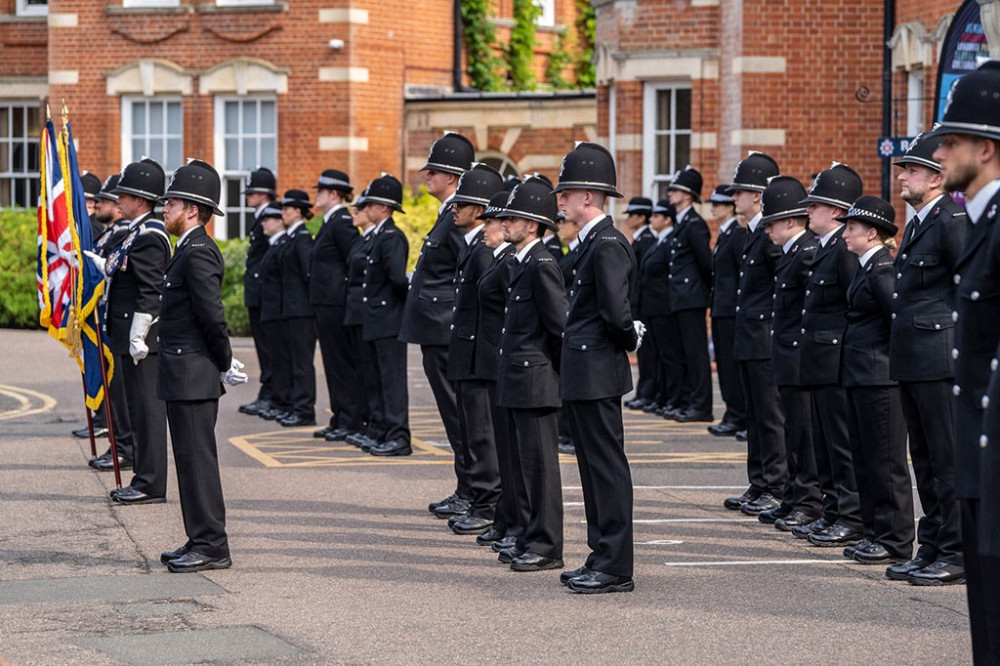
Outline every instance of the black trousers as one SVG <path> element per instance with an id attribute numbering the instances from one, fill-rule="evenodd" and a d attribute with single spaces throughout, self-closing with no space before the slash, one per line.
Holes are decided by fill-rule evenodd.
<path id="1" fill-rule="evenodd" d="M 508 410 L 496 404 L 496 381 L 486 381 L 489 394 L 493 431 L 493 439 L 496 450 L 500 491 L 497 499 L 494 517 L 494 529 L 505 536 L 518 536 L 523 534 L 526 524 L 521 518 L 520 507 L 527 506 L 527 502 L 518 492 L 523 490 L 518 482 L 519 461 L 515 459 L 515 454 L 510 427 Z"/>
<path id="2" fill-rule="evenodd" d="M 1000 597 L 1000 557 L 980 555 L 979 534 L 982 517 L 979 499 L 963 499 L 958 502 L 960 508 L 962 536 L 965 560 L 966 586 L 970 620 L 974 664 L 978 666 L 994 666 L 1000 663 L 1000 605 L 997 601 Z"/>
<path id="3" fill-rule="evenodd" d="M 454 467 L 457 479 L 457 494 L 467 499 L 471 493 L 465 462 L 462 457 L 465 446 L 462 442 L 462 431 L 459 419 L 454 383 L 447 378 L 448 358 L 448 345 L 421 345 L 423 367 L 434 397 L 448 440 L 455 454 Z"/>
<path id="4" fill-rule="evenodd" d="M 679 350 L 679 337 L 675 318 L 668 316 L 663 317 L 652 317 L 647 324 L 659 356 L 659 368 L 661 379 L 660 402 L 665 405 L 675 408 L 686 408 L 685 377 L 684 367 Z"/>
<path id="5" fill-rule="evenodd" d="M 272 391 L 271 376 L 272 368 L 270 355 L 261 320 L 261 307 L 247 307 L 251 334 L 254 341 L 255 349 L 261 371 L 260 381 L 261 385 L 258 395 L 258 400 L 271 400 Z"/>
<path id="6" fill-rule="evenodd" d="M 360 374 L 356 356 L 351 353 L 352 349 L 344 322 L 344 306 L 314 305 L 313 309 L 316 317 L 317 331 L 332 414 L 329 423 L 330 427 L 343 428 L 356 433 L 361 427 L 361 404 L 364 396 L 359 390 Z"/>
<path id="7" fill-rule="evenodd" d="M 712 317 L 711 323 L 717 373 L 721 396 L 726 406 L 726 410 L 721 419 L 723 423 L 730 423 L 741 429 L 746 429 L 746 404 L 739 378 L 739 373 L 733 352 L 735 337 L 735 317 Z"/>
<path id="8" fill-rule="evenodd" d="M 267 352 L 268 363 L 270 364 L 268 394 L 268 399 L 274 407 L 287 412 L 291 410 L 291 393 L 292 379 L 288 330 L 288 320 L 270 320 L 261 323 L 261 337 Z"/>
<path id="9" fill-rule="evenodd" d="M 561 481 L 557 449 L 558 429 L 554 408 L 532 409 L 508 408 L 510 440 L 517 466 L 516 480 L 521 488 L 518 493 L 527 504 L 518 507 L 525 526 L 523 533 L 518 536 L 517 548 L 549 558 L 561 558 L 563 549 L 563 507 Z"/>
<path id="10" fill-rule="evenodd" d="M 291 376 L 290 392 L 291 414 L 309 419 L 315 419 L 316 384 L 314 360 L 316 345 L 316 327 L 314 318 L 294 317 L 286 320 L 287 341 Z"/>
<path id="11" fill-rule="evenodd" d="M 819 486 L 812 436 L 811 402 L 809 392 L 795 386 L 779 386 L 779 392 L 785 417 L 784 431 L 785 453 L 788 469 L 788 478 L 783 501 L 788 505 L 813 517 L 818 517 L 822 510 L 822 497 Z"/>
<path id="12" fill-rule="evenodd" d="M 212 557 L 228 557 L 230 553 L 225 526 L 225 507 L 220 477 L 215 429 L 218 410 L 218 399 L 197 401 L 171 401 L 166 404 L 176 468 L 183 521 L 188 539 L 187 544 L 192 551 Z"/>
<path id="13" fill-rule="evenodd" d="M 457 394 L 460 416 L 467 446 L 464 452 L 469 483 L 471 504 L 470 515 L 493 520 L 500 492 L 499 466 L 493 421 L 493 408 L 494 396 L 489 389 L 496 383 L 482 380 L 465 380 L 457 382 Z"/>
<path id="14" fill-rule="evenodd" d="M 124 370 L 119 367 L 121 357 L 116 357 L 116 365 L 115 370 L 109 382 L 109 403 L 111 408 L 114 425 L 114 431 L 118 455 L 128 461 L 134 461 L 134 442 L 128 409 L 128 405 L 125 393 L 123 376 Z M 107 427 L 107 412 L 103 403 L 96 412 L 93 421 L 94 428 L 101 427 Z M 99 427 L 98 415 L 101 419 Z M 131 358 L 127 362 L 132 363 Z"/>
<path id="15" fill-rule="evenodd" d="M 375 437 L 370 429 L 383 420 L 380 404 L 379 385 L 376 365 L 371 355 L 371 346 L 362 340 L 362 328 L 359 324 L 346 327 L 350 348 L 350 352 L 357 360 L 357 366 L 361 384 L 354 386 L 351 391 L 357 391 L 359 386 L 364 390 L 360 404 L 360 418 L 361 426 L 359 430 L 369 437 Z"/>
<path id="16" fill-rule="evenodd" d="M 154 497 L 164 497 L 166 493 L 167 475 L 167 428 L 165 403 L 157 398 L 157 354 L 150 355 L 136 365 L 129 354 L 117 356 L 117 368 L 122 374 L 129 416 L 133 437 L 133 477 L 129 485 L 139 491 Z"/>
<path id="17" fill-rule="evenodd" d="M 620 398 L 607 398 L 596 400 L 564 402 L 563 409 L 567 411 L 575 443 L 587 521 L 588 545 L 591 550 L 585 566 L 603 573 L 620 576 L 632 576 L 634 563 L 633 522 L 633 490 L 631 474 L 624 448 L 624 437 Z"/>
<path id="18" fill-rule="evenodd" d="M 959 508 L 955 501 L 954 484 L 954 450 L 955 442 L 952 403 L 951 380 L 899 383 L 902 410 L 908 431 L 910 456 L 922 509 L 925 515 L 918 520 L 917 533 L 919 544 L 918 555 L 931 561 L 940 560 L 959 565 L 963 563 Z"/>
<path id="19" fill-rule="evenodd" d="M 906 454 L 906 430 L 897 386 L 848 387 L 848 421 L 853 463 L 858 487 L 864 534 L 882 545 L 894 556 L 910 559 L 915 533 L 911 482 Z"/>
<path id="20" fill-rule="evenodd" d="M 689 386 L 687 409 L 701 413 L 712 414 L 712 394 L 711 369 L 709 356 L 706 323 L 706 308 L 701 309 L 683 310 L 675 313 L 680 341 L 680 348 Z"/>
<path id="21" fill-rule="evenodd" d="M 809 387 L 812 403 L 813 437 L 820 487 L 824 495 L 824 516 L 832 522 L 837 522 L 856 531 L 862 531 L 860 502 L 851 451 L 848 426 L 848 402 L 846 390 L 838 385 Z"/>
<path id="22" fill-rule="evenodd" d="M 769 359 L 763 360 L 739 361 L 738 366 L 742 386 L 747 403 L 747 468 L 750 485 L 760 492 L 767 492 L 779 499 L 783 498 L 789 470 L 785 458 L 784 424 L 785 418 L 777 388 L 772 383 Z"/>
<path id="23" fill-rule="evenodd" d="M 368 341 L 369 351 L 376 370 L 378 385 L 379 407 L 377 411 L 381 413 L 381 421 L 371 430 L 375 432 L 369 436 L 380 442 L 394 441 L 409 444 L 411 440 L 408 417 L 407 358 L 407 345 L 393 337 L 387 337 Z"/>
<path id="24" fill-rule="evenodd" d="M 635 393 L 635 397 L 648 401 L 655 401 L 660 391 L 660 382 L 661 376 L 659 354 L 655 338 L 651 336 L 646 336 L 642 345 L 637 352 L 638 370 L 638 376 Z"/>

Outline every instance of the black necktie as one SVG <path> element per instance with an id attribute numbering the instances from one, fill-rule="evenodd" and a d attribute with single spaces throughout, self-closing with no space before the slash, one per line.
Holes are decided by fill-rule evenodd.
<path id="1" fill-rule="evenodd" d="M 905 240 L 904 241 L 904 245 L 910 242 L 915 234 L 916 230 L 920 223 L 919 215 L 914 215 L 910 222 Z"/>

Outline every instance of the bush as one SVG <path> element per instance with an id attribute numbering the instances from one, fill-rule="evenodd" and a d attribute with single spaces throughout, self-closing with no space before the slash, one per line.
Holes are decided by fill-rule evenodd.
<path id="1" fill-rule="evenodd" d="M 37 261 L 37 216 L 33 210 L 0 210 L 0 282 L 4 286 L 0 291 L 0 327 L 11 328 L 39 328 L 38 290 L 36 281 Z"/>
<path id="2" fill-rule="evenodd" d="M 230 334 L 236 336 L 246 336 L 250 334 L 250 329 L 248 313 L 244 303 L 244 286 L 243 281 L 245 270 L 245 265 L 249 243 L 248 239 L 231 239 L 233 240 L 217 241 L 225 263 L 225 273 L 222 288 L 222 298 L 226 319 Z"/>
<path id="3" fill-rule="evenodd" d="M 424 240 L 436 221 L 440 202 L 427 193 L 426 187 L 421 186 L 418 193 L 411 192 L 404 195 L 403 208 L 407 214 L 394 214 L 393 218 L 396 224 L 406 234 L 409 244 L 409 258 L 407 271 L 412 272 L 423 245 Z"/>

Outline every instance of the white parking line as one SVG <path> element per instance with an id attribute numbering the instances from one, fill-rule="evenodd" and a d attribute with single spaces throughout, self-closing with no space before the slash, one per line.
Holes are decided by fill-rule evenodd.
<path id="1" fill-rule="evenodd" d="M 663 566 L 679 567 L 722 566 L 743 566 L 766 565 L 789 565 L 812 564 L 828 564 L 847 563 L 847 560 L 822 559 L 792 559 L 790 560 L 758 560 L 736 561 L 716 561 L 694 562 L 665 562 Z"/>
<path id="2" fill-rule="evenodd" d="M 712 485 L 699 486 L 691 485 L 634 485 L 632 490 L 745 490 L 747 486 L 734 486 Z M 582 490 L 582 486 L 563 486 L 563 490 Z"/>
<path id="3" fill-rule="evenodd" d="M 737 518 L 671 518 L 669 519 L 634 519 L 633 523 L 651 524 L 666 523 L 738 523 L 742 522 L 753 523 L 758 523 L 758 519 L 750 518 L 743 519 Z M 580 523 L 586 523 L 586 520 L 581 520 Z"/>

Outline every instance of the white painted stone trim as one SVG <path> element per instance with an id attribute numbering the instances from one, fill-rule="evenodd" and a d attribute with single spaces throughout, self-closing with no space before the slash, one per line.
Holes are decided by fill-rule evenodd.
<path id="1" fill-rule="evenodd" d="M 345 136 L 329 136 L 325 137 L 321 136 L 319 139 L 319 151 L 339 151 L 362 152 L 367 152 L 369 148 L 369 143 L 367 137 Z"/>
<path id="2" fill-rule="evenodd" d="M 49 85 L 77 85 L 79 82 L 79 72 L 76 70 L 50 70 L 48 76 Z"/>
<path id="3" fill-rule="evenodd" d="M 350 8 L 342 9 L 319 9 L 318 14 L 318 23 L 344 23 L 364 25 L 369 24 L 369 14 L 368 10 Z"/>
<path id="4" fill-rule="evenodd" d="M 786 131 L 783 129 L 738 129 L 732 131 L 730 145 L 735 146 L 749 145 L 764 146 L 784 146 L 786 143 Z"/>
<path id="5" fill-rule="evenodd" d="M 324 82 L 345 82 L 364 83 L 369 81 L 369 69 L 361 67 L 320 67 L 318 75 L 319 81 Z"/>
<path id="6" fill-rule="evenodd" d="M 47 21 L 50 28 L 73 28 L 78 26 L 78 14 L 74 13 L 49 13 Z"/>
<path id="7" fill-rule="evenodd" d="M 738 74 L 745 73 L 750 74 L 773 73 L 785 73 L 787 66 L 786 58 L 782 57 L 748 56 L 733 57 L 732 63 L 733 73 Z"/>

